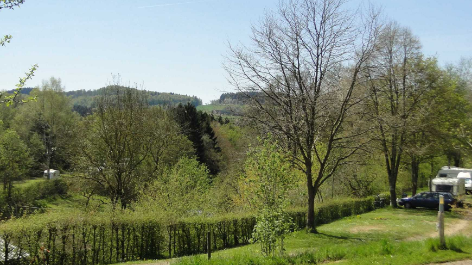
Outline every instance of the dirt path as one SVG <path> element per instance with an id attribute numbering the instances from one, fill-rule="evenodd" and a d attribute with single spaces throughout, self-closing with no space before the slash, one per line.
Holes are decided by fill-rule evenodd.
<path id="1" fill-rule="evenodd" d="M 460 234 L 468 236 L 472 234 L 472 205 L 467 205 L 464 209 L 460 209 L 460 212 L 463 216 L 463 218 L 455 220 L 453 223 L 449 222 L 449 223 L 445 222 L 445 235 L 448 236 Z M 406 240 L 409 241 L 413 241 L 422 240 L 433 237 L 438 237 L 438 233 L 439 232 L 435 231 L 428 234 L 411 237 Z M 436 222 L 427 222 L 429 225 Z"/>

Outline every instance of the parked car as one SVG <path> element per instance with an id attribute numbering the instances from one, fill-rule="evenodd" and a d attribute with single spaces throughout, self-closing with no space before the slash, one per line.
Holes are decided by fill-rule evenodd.
<path id="1" fill-rule="evenodd" d="M 405 207 L 406 209 L 420 207 L 431 208 L 435 209 L 439 207 L 439 195 L 444 195 L 444 205 L 445 203 L 444 209 L 449 210 L 456 202 L 456 201 L 451 193 L 443 192 L 423 192 L 415 195 L 416 196 L 406 198 L 398 199 L 398 204 Z"/>

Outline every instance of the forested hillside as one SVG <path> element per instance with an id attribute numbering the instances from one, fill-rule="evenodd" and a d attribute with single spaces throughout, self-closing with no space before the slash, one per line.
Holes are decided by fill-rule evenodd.
<path id="1" fill-rule="evenodd" d="M 158 105 L 161 106 L 175 106 L 179 104 L 183 104 L 184 105 L 188 103 L 196 107 L 202 104 L 202 100 L 195 96 L 180 95 L 171 92 L 169 93 L 149 91 L 146 91 L 148 99 L 149 105 L 154 106 Z M 95 90 L 86 90 L 64 91 L 63 93 L 67 96 L 71 98 L 71 103 L 75 108 L 79 110 L 84 109 L 89 109 L 93 107 L 98 96 L 107 88 L 105 87 Z M 34 94 L 34 88 L 26 87 L 21 90 L 21 94 L 27 95 Z M 14 93 L 14 90 L 10 90 L 6 92 L 10 94 Z"/>
<path id="2" fill-rule="evenodd" d="M 189 103 L 196 107 L 202 104 L 202 100 L 194 96 L 181 95 L 173 93 L 165 93 L 161 92 L 147 91 L 147 95 L 149 103 L 149 105 L 153 106 L 157 105 L 166 106 L 175 106 L 179 104 L 185 104 Z M 91 107 L 94 103 L 94 99 L 102 93 L 105 88 L 101 88 L 96 90 L 86 90 L 66 91 L 65 94 L 70 97 L 71 97 L 73 105 L 78 105 L 87 107 Z"/>

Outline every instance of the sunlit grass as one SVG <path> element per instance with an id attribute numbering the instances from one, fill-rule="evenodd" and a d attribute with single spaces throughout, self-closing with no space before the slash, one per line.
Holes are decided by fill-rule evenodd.
<path id="1" fill-rule="evenodd" d="M 393 209 L 387 208 L 356 216 L 351 216 L 329 224 L 323 225 L 318 228 L 319 234 L 313 234 L 302 231 L 298 231 L 291 234 L 285 239 L 285 255 L 267 258 L 262 255 L 257 244 L 250 245 L 216 252 L 212 254 L 212 260 L 208 262 L 205 254 L 173 260 L 178 264 L 308 264 L 327 263 L 335 261 L 341 264 L 422 264 L 430 262 L 440 262 L 450 260 L 458 260 L 471 257 L 472 247 L 472 238 L 460 236 L 448 237 L 448 250 L 434 249 L 430 246 L 436 244 L 437 239 L 427 239 L 436 232 L 437 210 L 415 210 Z M 451 225 L 460 221 L 460 214 L 453 212 L 446 212 L 445 223 Z"/>

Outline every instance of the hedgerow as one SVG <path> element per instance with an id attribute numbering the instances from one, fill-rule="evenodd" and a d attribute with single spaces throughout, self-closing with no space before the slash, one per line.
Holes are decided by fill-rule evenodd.
<path id="1" fill-rule="evenodd" d="M 255 215 L 250 214 L 242 215 L 232 215 L 213 217 L 197 217 L 179 220 L 174 222 L 158 215 L 126 211 L 115 213 L 87 213 L 79 212 L 46 216 L 42 214 L 8 221 L 0 224 L 0 260 L 2 255 L 7 262 L 0 262 L 0 264 L 48 264 L 52 265 L 77 264 L 107 264 L 133 260 L 166 258 L 207 252 L 206 244 L 208 232 L 210 232 L 213 250 L 228 248 L 249 243 L 256 221 Z M 364 213 L 373 210 L 374 197 L 363 199 L 341 200 L 318 205 L 316 209 L 317 224 L 324 224 L 347 216 Z M 295 229 L 303 229 L 306 225 L 306 214 L 305 209 L 292 209 L 288 211 L 295 225 Z"/>

